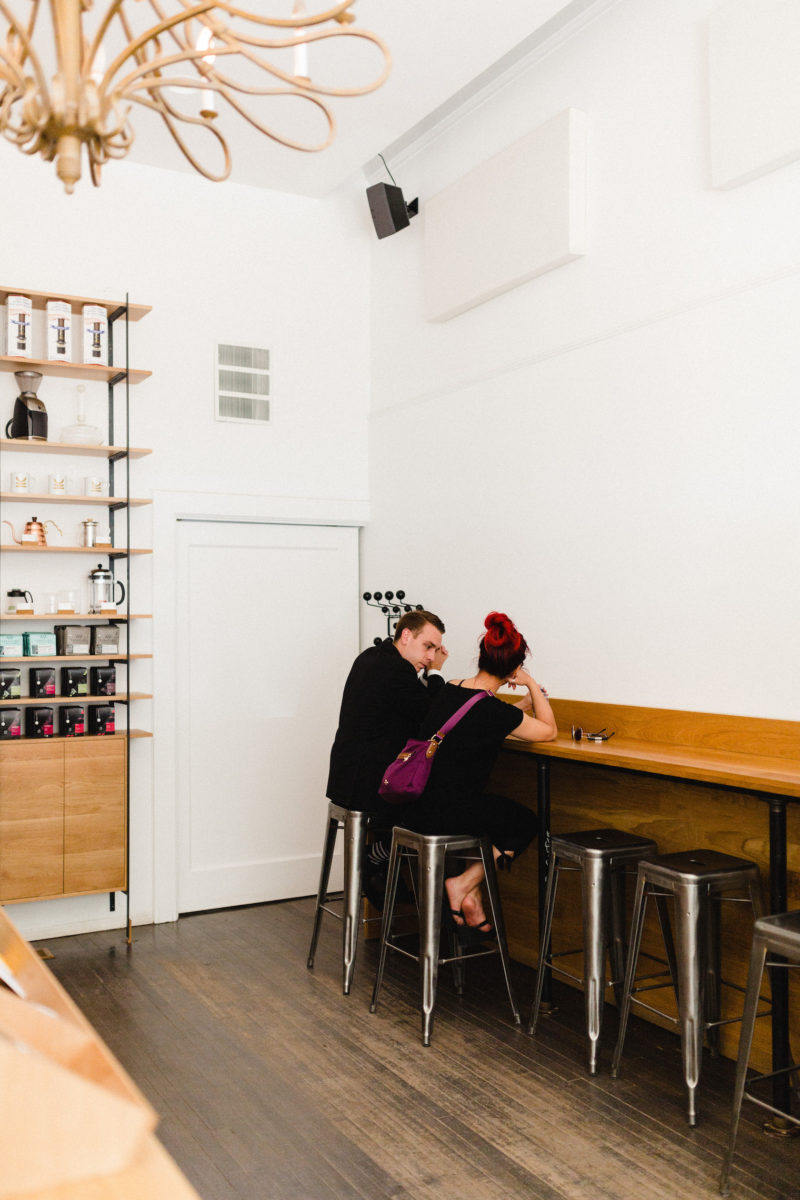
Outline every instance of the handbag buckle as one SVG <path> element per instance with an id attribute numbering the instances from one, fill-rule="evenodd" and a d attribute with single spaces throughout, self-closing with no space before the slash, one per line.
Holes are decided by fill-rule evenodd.
<path id="1" fill-rule="evenodd" d="M 430 741 L 425 754 L 426 759 L 432 758 L 439 746 L 443 740 L 442 736 L 438 733 L 433 735 Z"/>

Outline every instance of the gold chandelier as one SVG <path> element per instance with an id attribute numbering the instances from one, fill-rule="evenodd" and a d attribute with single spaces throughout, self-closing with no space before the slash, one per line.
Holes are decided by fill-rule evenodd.
<path id="1" fill-rule="evenodd" d="M 40 16 L 40 0 L 0 0 L 0 15 L 8 21 L 4 42 L 0 42 L 0 132 L 21 150 L 53 162 L 68 194 L 81 176 L 81 146 L 85 147 L 92 181 L 99 186 L 101 166 L 110 159 L 125 157 L 135 139 L 130 117 L 132 103 L 158 114 L 189 163 L 209 180 L 223 180 L 231 173 L 231 156 L 226 139 L 216 123 L 223 102 L 262 134 L 294 150 L 323 150 L 335 137 L 335 120 L 322 97 L 361 96 L 378 88 L 388 76 L 390 59 L 387 47 L 376 34 L 352 27 L 354 0 L 344 0 L 323 12 L 306 14 L 301 0 L 286 17 L 269 17 L 246 11 L 224 0 L 106 0 L 93 11 L 93 0 L 49 0 L 51 22 Z M 308 75 L 307 48 L 312 42 L 330 70 L 333 47 L 353 47 L 355 39 L 375 45 L 380 53 L 379 72 L 346 87 L 314 82 Z M 321 136 L 299 140 L 282 133 L 256 109 L 277 98 L 312 106 L 321 127 Z M 222 170 L 215 172 L 201 164 L 187 138 L 210 137 L 222 157 Z"/>

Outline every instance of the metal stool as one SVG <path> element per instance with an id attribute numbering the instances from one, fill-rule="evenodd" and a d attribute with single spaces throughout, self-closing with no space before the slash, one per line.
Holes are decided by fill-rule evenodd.
<path id="1" fill-rule="evenodd" d="M 548 867 L 548 880 L 539 950 L 536 990 L 530 1018 L 529 1032 L 534 1035 L 538 1019 L 546 969 L 584 985 L 584 991 L 589 1073 L 596 1074 L 598 1049 L 601 1033 L 605 987 L 613 986 L 619 1006 L 625 966 L 625 868 L 658 851 L 657 844 L 652 840 L 614 829 L 599 829 L 552 836 Z M 562 951 L 554 955 L 550 946 L 551 933 L 559 874 L 561 870 L 581 871 L 583 944 L 581 949 Z M 554 959 L 581 953 L 585 956 L 583 978 L 554 964 Z M 606 983 L 605 974 L 607 953 L 610 958 L 612 978 Z M 566 862 L 575 863 L 577 867 L 564 867 Z"/>
<path id="2" fill-rule="evenodd" d="M 313 968 L 323 911 L 342 921 L 343 994 L 350 994 L 355 965 L 359 926 L 362 920 L 360 913 L 362 878 L 367 831 L 384 832 L 391 828 L 384 816 L 367 811 L 350 810 L 329 801 L 326 832 L 312 936 L 307 964 L 309 970 Z M 341 913 L 329 907 L 328 884 L 337 834 L 340 828 L 344 830 L 344 888 Z"/>
<path id="3" fill-rule="evenodd" d="M 788 961 L 768 960 L 765 965 L 773 969 L 790 969 L 800 966 L 800 910 L 785 914 L 763 917 L 755 922 L 737 1064 L 729 1142 L 721 1173 L 719 1190 L 722 1195 L 727 1195 L 729 1175 L 735 1148 L 742 1102 L 745 1098 L 771 1113 L 800 1127 L 800 1119 L 769 1104 L 745 1089 L 747 1072 L 756 1016 L 767 1015 L 757 1013 L 766 955 L 769 951 Z M 797 1074 L 800 1085 L 800 1062 L 779 1070 L 751 1076 L 750 1085 L 782 1075 Z"/>
<path id="4" fill-rule="evenodd" d="M 470 835 L 424 835 L 399 827 L 394 827 L 377 970 L 370 1012 L 375 1013 L 383 977 L 387 949 L 391 948 L 419 962 L 422 994 L 422 1044 L 430 1046 L 439 965 L 452 961 L 460 967 L 465 959 L 499 953 L 515 1023 L 520 1025 L 520 1015 L 510 980 L 508 952 L 493 853 L 488 839 Z M 441 958 L 439 952 L 445 873 L 445 858 L 448 852 L 472 860 L 480 859 L 484 866 L 488 913 L 496 939 L 494 947 Z M 402 860 L 415 857 L 418 869 L 419 953 L 415 954 L 396 944 L 392 932 L 397 884 Z"/>
<path id="5" fill-rule="evenodd" d="M 688 1094 L 687 1119 L 690 1126 L 696 1125 L 696 1092 L 700 1076 L 704 1033 L 709 1030 L 709 1044 L 713 1052 L 718 1051 L 720 1015 L 720 901 L 726 891 L 746 890 L 756 918 L 762 914 L 758 867 L 755 863 L 706 848 L 662 855 L 639 863 L 618 1037 L 611 1072 L 617 1078 L 632 1001 L 680 1025 L 684 1077 Z M 636 998 L 637 991 L 656 990 L 664 983 L 637 987 L 636 971 L 648 895 L 674 897 L 673 916 L 675 931 L 675 967 L 667 938 L 667 929 L 662 925 L 670 961 L 670 973 L 678 1004 L 677 1019 Z"/>

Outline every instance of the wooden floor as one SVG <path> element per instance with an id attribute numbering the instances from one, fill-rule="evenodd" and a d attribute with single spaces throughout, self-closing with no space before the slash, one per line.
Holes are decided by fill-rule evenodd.
<path id="1" fill-rule="evenodd" d="M 695 1131 L 685 1125 L 677 1039 L 633 1018 L 620 1079 L 613 1082 L 607 1072 L 617 1020 L 609 1008 L 601 1072 L 594 1080 L 585 1074 L 581 995 L 556 983 L 557 1014 L 546 1018 L 535 1041 L 512 1024 L 496 958 L 469 965 L 467 995 L 456 997 L 448 970 L 443 971 L 431 1048 L 420 1045 L 416 967 L 392 955 L 378 1013 L 368 1013 L 376 946 L 363 946 L 352 996 L 341 996 L 339 926 L 326 917 L 314 972 L 305 969 L 313 902 L 304 900 L 189 916 L 173 924 L 137 928 L 132 949 L 108 932 L 47 941 L 55 957 L 49 965 L 160 1113 L 159 1137 L 205 1200 L 491 1200 L 685 1200 L 715 1197 L 734 1066 L 728 1060 L 705 1060 L 701 1088 L 701 1120 Z M 730 1195 L 746 1200 L 800 1198 L 800 1140 L 766 1138 L 753 1106 L 746 1106 Z M 535 974 L 521 966 L 514 975 L 526 1015 Z"/>

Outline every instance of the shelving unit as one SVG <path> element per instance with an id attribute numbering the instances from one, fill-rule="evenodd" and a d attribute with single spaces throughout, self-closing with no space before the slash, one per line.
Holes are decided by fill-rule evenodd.
<path id="1" fill-rule="evenodd" d="M 58 734 L 48 738 L 23 737 L 0 740 L 0 903 L 107 892 L 113 910 L 117 891 L 125 893 L 127 937 L 130 942 L 129 851 L 129 744 L 132 739 L 151 737 L 151 731 L 133 728 L 128 720 L 125 729 L 112 734 L 73 738 Z M 107 445 L 0 438 L 0 463 L 5 471 L 10 454 L 61 456 L 105 460 L 108 474 L 108 495 L 94 495 L 0 492 L 1 506 L 25 504 L 30 512 L 50 505 L 78 506 L 107 512 L 111 541 L 92 546 L 1 543 L 0 553 L 35 559 L 42 555 L 80 555 L 107 560 L 113 576 L 124 565 L 125 599 L 119 610 L 90 613 L 63 612 L 0 613 L 1 625 L 23 623 L 41 629 L 42 624 L 116 624 L 130 631 L 132 622 L 151 619 L 151 614 L 131 612 L 130 559 L 153 553 L 148 546 L 131 546 L 131 509 L 150 505 L 150 500 L 130 495 L 130 463 L 151 454 L 150 449 L 130 446 L 130 388 L 151 377 L 151 372 L 130 366 L 129 325 L 150 313 L 148 306 L 0 285 L 1 295 L 20 294 L 30 297 L 34 310 L 45 310 L 49 298 L 69 301 L 77 325 L 83 304 L 100 304 L 108 311 L 108 366 L 0 354 L 0 373 L 39 370 L 45 379 L 59 377 L 107 385 Z M 0 709 L 104 703 L 125 705 L 152 698 L 148 692 L 130 690 L 131 663 L 153 657 L 148 653 L 132 653 L 128 633 L 122 653 L 107 654 L 0 655 L 0 668 L 59 664 L 124 663 L 127 684 L 117 695 L 55 696 L 0 699 Z M 122 318 L 124 334 L 124 366 L 115 365 L 114 329 Z M 37 888 L 37 861 L 41 869 L 41 886 Z"/>

